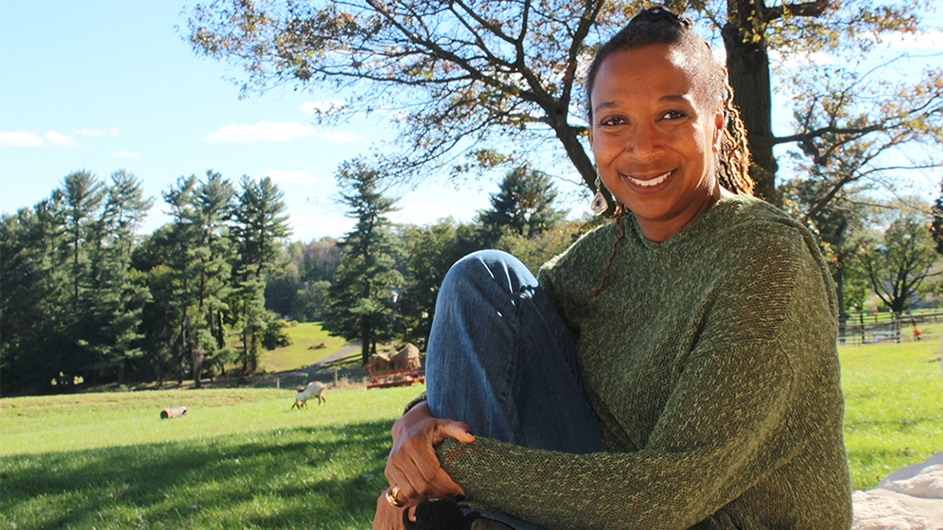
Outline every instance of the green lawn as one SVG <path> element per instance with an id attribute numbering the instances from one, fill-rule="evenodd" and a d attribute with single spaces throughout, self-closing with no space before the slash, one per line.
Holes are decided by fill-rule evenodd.
<path id="1" fill-rule="evenodd" d="M 273 350 L 264 354 L 263 359 L 263 365 L 265 370 L 270 373 L 274 373 L 302 369 L 347 346 L 348 342 L 342 338 L 329 336 L 327 332 L 322 330 L 321 323 L 301 323 L 289 328 L 289 335 L 293 341 L 290 346 Z M 326 348 L 318 348 L 320 344 L 325 344 Z"/>
<path id="2" fill-rule="evenodd" d="M 293 390 L 258 389 L 178 390 L 0 399 L 0 529 L 90 528 L 105 529 L 168 528 L 228 529 L 232 528 L 369 529 L 375 500 L 386 484 L 382 471 L 389 444 L 389 429 L 404 405 L 424 387 L 417 385 L 405 388 L 328 390 L 326 404 L 292 412 Z M 940 335 L 943 325 L 929 326 L 923 342 L 841 348 L 846 406 L 846 439 L 854 489 L 869 489 L 895 468 L 921 461 L 943 449 L 943 379 L 940 374 Z M 188 405 L 187 417 L 160 421 L 161 408 Z"/>
<path id="3" fill-rule="evenodd" d="M 423 389 L 419 386 L 379 390 L 353 389 L 327 392 L 327 404 L 302 411 L 290 410 L 294 391 L 263 389 L 168 391 L 4 399 L 0 414 L 0 529 L 36 529 L 59 528 L 89 529 L 172 528 L 228 529 L 239 528 L 369 529 L 376 497 L 387 487 L 382 471 L 389 444 L 389 429 L 405 403 Z M 160 421 L 162 407 L 188 405 L 187 417 Z"/>
<path id="4" fill-rule="evenodd" d="M 922 461 L 937 452 L 943 451 L 943 381 L 940 364 L 940 335 L 943 325 L 927 325 L 923 341 L 898 344 L 887 344 L 840 348 L 842 367 L 842 384 L 846 402 L 845 425 L 845 440 L 850 462 L 853 485 L 857 490 L 874 488 L 880 478 L 905 465 Z"/>

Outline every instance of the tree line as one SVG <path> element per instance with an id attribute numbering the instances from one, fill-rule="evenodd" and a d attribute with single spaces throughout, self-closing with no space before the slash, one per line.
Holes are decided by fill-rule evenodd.
<path id="1" fill-rule="evenodd" d="M 263 304 L 266 276 L 277 272 L 284 239 L 290 235 L 282 193 L 268 177 L 257 181 L 244 176 L 237 186 L 217 173 L 208 170 L 204 178 L 182 177 L 163 194 L 174 220 L 142 239 L 137 231 L 155 199 L 144 197 L 141 179 L 121 169 L 106 183 L 85 170 L 68 174 L 47 199 L 0 219 L 0 271 L 2 275 L 0 389 L 3 393 L 65 391 L 79 382 L 96 384 L 192 378 L 198 388 L 205 374 L 223 374 L 230 364 L 248 373 L 257 370 L 262 344 L 283 341 L 284 331 Z"/>
<path id="2" fill-rule="evenodd" d="M 340 199 L 356 226 L 341 238 L 288 242 L 290 232 L 281 190 L 269 179 L 242 178 L 236 186 L 217 172 L 181 178 L 162 194 L 173 220 L 148 235 L 137 232 L 154 199 L 144 197 L 139 177 L 121 170 L 112 174 L 108 185 L 84 170 L 67 175 L 47 199 L 0 219 L 0 319 L 4 327 L 0 340 L 0 390 L 5 394 L 66 391 L 80 381 L 97 384 L 193 379 L 197 387 L 205 376 L 257 373 L 262 351 L 287 343 L 284 319 L 321 322 L 332 334 L 361 343 L 363 363 L 385 342 L 413 342 L 423 347 L 430 329 L 439 287 L 451 264 L 478 248 L 497 248 L 515 254 L 533 271 L 604 220 L 596 217 L 568 218 L 550 175 L 524 166 L 506 173 L 488 207 L 467 223 L 449 217 L 427 225 L 396 225 L 387 216 L 396 210 L 396 201 L 385 194 L 381 173 L 360 159 L 343 164 L 336 173 Z M 837 287 L 842 314 L 882 306 L 899 313 L 941 293 L 941 283 L 931 280 L 939 273 L 943 242 L 943 190 L 932 206 L 916 198 L 893 202 L 876 200 L 867 188 L 848 188 L 823 207 L 818 207 L 829 183 L 813 180 L 795 180 L 782 187 L 788 209 L 818 235 Z"/>

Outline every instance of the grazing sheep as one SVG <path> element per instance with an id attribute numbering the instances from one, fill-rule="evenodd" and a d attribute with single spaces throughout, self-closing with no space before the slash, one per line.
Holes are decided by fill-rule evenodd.
<path id="1" fill-rule="evenodd" d="M 298 387 L 296 397 L 292 409 L 297 408 L 300 410 L 302 408 L 307 408 L 306 403 L 308 399 L 317 398 L 319 405 L 327 400 L 324 394 L 326 386 L 320 382 L 311 382 L 305 387 Z"/>
<path id="2" fill-rule="evenodd" d="M 160 414 L 161 419 L 170 419 L 184 416 L 187 412 L 187 407 L 182 406 L 163 409 Z"/>

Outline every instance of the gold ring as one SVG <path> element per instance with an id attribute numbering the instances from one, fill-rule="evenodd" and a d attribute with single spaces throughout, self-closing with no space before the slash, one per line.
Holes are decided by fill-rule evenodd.
<path id="1" fill-rule="evenodd" d="M 400 490 L 399 486 L 394 486 L 386 491 L 386 501 L 392 506 L 398 508 L 402 508 L 405 504 L 397 499 L 397 496 Z"/>

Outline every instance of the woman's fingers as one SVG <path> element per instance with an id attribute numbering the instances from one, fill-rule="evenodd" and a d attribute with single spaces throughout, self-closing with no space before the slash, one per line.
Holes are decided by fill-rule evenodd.
<path id="1" fill-rule="evenodd" d="M 390 484 L 400 487 L 400 493 L 398 497 L 408 499 L 410 505 L 429 498 L 452 498 L 463 493 L 460 487 L 442 470 L 436 457 L 432 446 L 426 439 L 417 437 L 407 441 L 389 459 L 385 470 L 385 474 Z"/>
<path id="2" fill-rule="evenodd" d="M 378 499 L 377 504 L 377 508 L 373 525 L 373 530 L 404 530 L 402 519 L 403 509 L 391 506 L 386 499 L 386 491 Z"/>
<path id="3" fill-rule="evenodd" d="M 446 424 L 438 426 L 444 436 L 436 445 L 444 441 L 446 437 L 454 438 L 463 443 L 470 443 L 475 441 L 475 437 L 470 431 L 468 425 L 463 422 L 449 421 Z"/>
<path id="4" fill-rule="evenodd" d="M 394 444 L 385 471 L 389 483 L 400 488 L 399 492 L 411 507 L 428 498 L 454 498 L 464 495 L 463 490 L 442 469 L 435 454 L 434 447 L 449 437 L 468 443 L 475 440 L 465 423 L 448 420 L 435 419 L 431 415 L 426 404 L 423 402 L 395 423 L 393 430 Z"/>

